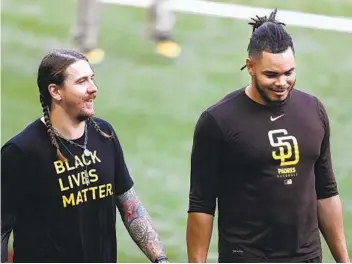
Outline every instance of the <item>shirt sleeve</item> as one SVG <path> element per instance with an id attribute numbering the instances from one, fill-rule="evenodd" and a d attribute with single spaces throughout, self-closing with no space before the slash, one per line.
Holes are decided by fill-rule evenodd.
<path id="1" fill-rule="evenodd" d="M 325 131 L 324 137 L 321 146 L 320 155 L 317 160 L 315 164 L 315 178 L 316 176 L 315 186 L 318 199 L 322 199 L 327 198 L 334 196 L 338 194 L 337 184 L 335 178 L 334 172 L 333 172 L 331 155 L 330 146 L 330 131 L 329 120 L 325 109 L 322 103 L 318 101 L 319 112 Z"/>
<path id="2" fill-rule="evenodd" d="M 22 193 L 19 189 L 21 185 L 21 177 L 23 177 L 25 168 L 25 158 L 23 153 L 16 145 L 12 144 L 5 144 L 1 149 L 1 218 L 1 255 L 2 255 L 1 259 L 2 263 L 7 261 L 8 249 L 8 241 L 13 228 L 14 221 L 16 214 L 18 206 L 20 203 Z"/>
<path id="3" fill-rule="evenodd" d="M 198 121 L 195 128 L 191 158 L 190 190 L 189 193 L 189 208 L 188 212 L 200 212 L 214 215 L 216 207 L 216 200 L 218 196 L 218 182 L 221 174 L 220 163 L 220 159 L 222 143 L 222 133 L 213 116 L 209 112 L 203 112 Z"/>
<path id="4" fill-rule="evenodd" d="M 17 207 L 20 201 L 21 197 L 21 193 L 19 189 L 21 185 L 21 178 L 23 177 L 26 166 L 26 159 L 21 149 L 14 144 L 5 144 L 1 149 L 1 213 L 8 213 L 12 214 L 16 213 Z"/>
<path id="5" fill-rule="evenodd" d="M 124 154 L 119 140 L 113 128 L 112 130 L 114 138 L 114 142 L 116 151 L 116 157 L 115 166 L 116 170 L 115 181 L 115 194 L 118 195 L 125 193 L 127 191 L 132 188 L 134 183 L 131 177 L 126 163 L 124 158 Z"/>

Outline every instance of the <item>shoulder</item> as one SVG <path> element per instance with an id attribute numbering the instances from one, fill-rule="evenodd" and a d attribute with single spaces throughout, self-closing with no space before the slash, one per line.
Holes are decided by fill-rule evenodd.
<path id="1" fill-rule="evenodd" d="M 244 92 L 244 88 L 241 88 L 230 93 L 226 95 L 214 104 L 208 107 L 204 110 L 202 112 L 196 123 L 196 133 L 200 131 L 207 131 L 207 133 L 212 133 L 212 134 L 216 133 L 220 135 L 223 126 L 225 122 L 229 116 L 233 116 L 232 113 L 237 112 L 236 108 L 241 104 L 243 98 Z"/>
<path id="2" fill-rule="evenodd" d="M 215 103 L 206 108 L 202 113 L 199 119 L 202 120 L 206 120 L 211 121 L 217 123 L 217 125 L 221 127 L 223 123 L 230 118 L 232 119 L 238 114 L 239 116 L 241 112 L 245 110 L 243 106 L 247 103 L 245 92 L 245 88 L 240 88 L 226 95 Z M 235 115 L 234 117 L 234 113 L 238 113 Z"/>
<path id="3" fill-rule="evenodd" d="M 112 135 L 113 137 L 112 143 L 113 142 L 117 145 L 119 149 L 122 148 L 121 145 L 119 138 L 112 124 L 106 120 L 101 118 L 95 117 L 93 117 L 92 120 L 98 125 L 100 130 L 101 130 L 108 135 Z"/>
<path id="4" fill-rule="evenodd" d="M 245 88 L 241 88 L 229 93 L 219 100 L 214 104 L 210 106 L 206 109 L 206 111 L 215 115 L 224 111 L 225 109 L 225 111 L 230 107 L 232 107 L 243 100 L 243 96 L 245 93 Z"/>
<path id="5" fill-rule="evenodd" d="M 33 148 L 38 145 L 40 145 L 44 135 L 46 134 L 46 130 L 45 125 L 41 122 L 39 118 L 29 124 L 20 132 L 8 140 L 2 147 L 3 148 L 4 148 L 10 145 L 15 146 L 23 151 Z"/>
<path id="6" fill-rule="evenodd" d="M 241 109 L 241 106 L 245 100 L 244 99 L 245 95 L 245 91 L 244 88 L 240 88 L 226 95 L 215 103 L 206 108 L 203 112 L 202 115 L 207 114 L 211 115 L 215 120 L 220 120 L 224 118 L 230 114 L 237 112 L 238 109 Z"/>
<path id="7" fill-rule="evenodd" d="M 302 106 L 303 105 L 306 107 L 315 107 L 315 108 L 321 104 L 322 104 L 320 100 L 315 96 L 306 92 L 302 91 L 303 90 L 294 89 L 292 92 L 293 101 Z"/>
<path id="8" fill-rule="evenodd" d="M 43 141 L 47 141 L 50 142 L 50 139 L 46 135 L 46 128 L 44 124 L 38 119 L 34 121 L 29 124 L 20 132 L 8 140 L 1 148 L 2 162 L 8 165 L 15 160 L 23 165 L 33 158 L 36 153 L 43 152 L 44 147 L 43 146 Z"/>
<path id="9" fill-rule="evenodd" d="M 113 127 L 107 120 L 97 117 L 93 117 L 92 119 L 98 124 L 100 128 L 105 129 L 113 129 Z"/>
<path id="10" fill-rule="evenodd" d="M 299 110 L 306 115 L 314 117 L 319 119 L 322 125 L 325 129 L 330 126 L 329 125 L 329 120 L 327 112 L 325 107 L 323 103 L 318 97 L 302 91 L 300 90 L 295 89 L 292 93 L 293 97 L 295 106 L 295 108 L 301 109 Z"/>
<path id="11" fill-rule="evenodd" d="M 116 132 L 112 124 L 106 120 L 98 117 L 93 117 L 92 119 L 94 122 L 93 126 L 98 125 L 99 129 L 100 129 L 104 132 L 109 135 L 113 135 L 117 140 L 117 137 Z"/>
<path id="12" fill-rule="evenodd" d="M 294 89 L 292 92 L 293 101 L 302 108 L 306 111 L 311 110 L 315 111 L 321 115 L 326 115 L 326 112 L 325 107 L 323 103 L 318 97 L 303 91 L 302 90 Z"/>

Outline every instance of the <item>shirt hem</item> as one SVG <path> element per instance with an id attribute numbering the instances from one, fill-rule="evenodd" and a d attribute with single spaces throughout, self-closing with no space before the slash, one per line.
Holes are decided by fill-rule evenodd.
<path id="1" fill-rule="evenodd" d="M 257 258 L 251 257 L 247 258 L 233 257 L 228 258 L 226 257 L 219 257 L 218 259 L 219 263 L 228 262 L 267 262 L 271 263 L 278 262 L 284 263 L 293 262 L 295 263 L 309 260 L 317 257 L 322 255 L 322 252 L 323 251 L 319 250 L 303 256 L 288 258 L 279 258 L 275 259 L 269 258 Z"/>

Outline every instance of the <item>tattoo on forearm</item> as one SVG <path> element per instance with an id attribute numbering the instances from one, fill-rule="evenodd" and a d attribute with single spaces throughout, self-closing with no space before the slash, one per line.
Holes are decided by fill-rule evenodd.
<path id="1" fill-rule="evenodd" d="M 153 226 L 152 221 L 147 211 L 138 198 L 133 187 L 130 190 L 121 195 L 117 196 L 117 206 L 119 210 L 123 220 L 124 224 L 132 238 L 148 258 L 153 261 L 160 256 L 165 256 L 163 246 L 157 233 Z"/>

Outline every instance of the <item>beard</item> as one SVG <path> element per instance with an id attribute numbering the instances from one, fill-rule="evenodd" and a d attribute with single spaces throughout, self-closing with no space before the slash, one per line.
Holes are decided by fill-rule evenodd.
<path id="1" fill-rule="evenodd" d="M 82 122 L 88 120 L 90 118 L 94 116 L 92 115 L 88 115 L 80 114 L 75 118 L 80 122 Z"/>
<path id="2" fill-rule="evenodd" d="M 81 111 L 79 111 L 81 112 L 77 114 L 76 119 L 81 122 L 84 121 L 88 120 L 88 119 L 93 117 L 95 113 L 94 111 L 91 113 L 84 112 L 83 110 Z"/>
<path id="3" fill-rule="evenodd" d="M 94 116 L 95 113 L 94 110 L 92 110 L 90 111 L 84 108 L 84 105 L 82 105 L 82 102 L 76 103 L 78 102 L 72 102 L 68 101 L 70 102 L 65 102 L 65 104 L 64 108 L 65 108 L 67 113 L 73 118 L 79 122 L 81 122 L 85 121 Z"/>
<path id="4" fill-rule="evenodd" d="M 255 87 L 258 92 L 260 95 L 269 106 L 276 107 L 280 106 L 286 103 L 290 96 L 295 85 L 296 81 L 295 79 L 294 83 L 288 89 L 288 94 L 286 98 L 285 99 L 281 99 L 273 100 L 269 97 L 267 91 L 259 86 L 257 79 L 255 79 Z"/>

